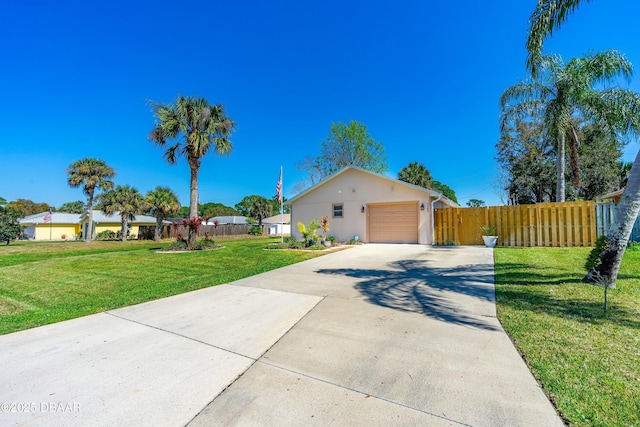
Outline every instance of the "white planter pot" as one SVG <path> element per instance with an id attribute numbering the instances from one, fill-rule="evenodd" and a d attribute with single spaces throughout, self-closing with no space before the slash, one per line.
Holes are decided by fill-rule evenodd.
<path id="1" fill-rule="evenodd" d="M 485 247 L 492 248 L 496 247 L 498 236 L 482 236 L 485 246 Z"/>

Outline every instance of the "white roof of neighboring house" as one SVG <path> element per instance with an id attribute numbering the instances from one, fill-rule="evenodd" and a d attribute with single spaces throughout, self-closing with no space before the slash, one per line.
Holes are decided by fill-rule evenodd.
<path id="1" fill-rule="evenodd" d="M 45 222 L 44 219 L 48 212 L 44 212 L 32 215 L 31 215 L 19 220 L 20 225 L 54 224 L 79 224 L 86 220 L 88 212 L 81 214 L 76 214 L 60 212 L 52 212 L 52 221 Z M 99 210 L 93 210 L 93 221 L 96 223 L 120 223 L 120 212 L 108 216 Z M 151 216 L 143 215 L 135 215 L 135 220 L 128 222 L 131 224 L 147 224 L 151 223 L 155 224 L 156 218 Z"/>
<path id="2" fill-rule="evenodd" d="M 216 216 L 218 217 L 213 217 L 209 219 L 209 224 L 213 225 L 214 221 L 218 220 L 219 224 L 247 224 L 248 222 L 248 218 L 244 216 Z"/>
<path id="3" fill-rule="evenodd" d="M 93 210 L 93 222 L 98 223 L 120 223 L 121 221 L 120 213 L 119 211 L 113 214 L 109 215 L 100 210 Z M 152 216 L 144 215 L 134 215 L 135 219 L 129 222 L 129 224 L 146 224 L 151 223 L 155 224 L 156 218 Z M 80 217 L 81 222 L 85 221 L 88 217 L 88 212 L 84 212 Z"/>
<path id="4" fill-rule="evenodd" d="M 50 213 L 47 211 L 36 214 L 30 215 L 26 217 L 19 220 L 19 224 L 24 225 L 51 224 L 80 224 L 80 214 L 67 213 L 63 212 L 52 212 L 51 217 L 52 215 L 51 221 L 44 222 L 44 218 Z"/>
<path id="5" fill-rule="evenodd" d="M 392 183 L 406 186 L 429 194 L 431 197 L 436 198 L 440 197 L 439 201 L 452 207 L 459 207 L 459 205 L 438 192 L 421 187 L 377 173 L 355 166 L 347 166 L 338 172 L 322 181 L 285 202 L 286 204 L 290 205 L 295 201 L 303 197 L 307 194 L 313 191 L 336 178 L 351 169 L 355 170 L 377 177 L 387 180 Z"/>
<path id="6" fill-rule="evenodd" d="M 279 214 L 265 218 L 262 221 L 263 224 L 282 224 L 280 223 L 289 224 L 291 221 L 290 216 L 292 216 L 288 213 L 284 214 Z"/>

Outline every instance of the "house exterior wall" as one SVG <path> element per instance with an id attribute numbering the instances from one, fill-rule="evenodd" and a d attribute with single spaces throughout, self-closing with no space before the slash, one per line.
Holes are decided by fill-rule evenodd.
<path id="1" fill-rule="evenodd" d="M 64 234 L 66 239 L 72 239 L 80 233 L 80 224 L 37 224 L 34 228 L 34 234 L 33 238 L 36 240 L 62 240 Z"/>
<path id="2" fill-rule="evenodd" d="M 103 231 L 108 230 L 112 231 L 117 233 L 121 231 L 122 227 L 121 223 L 94 223 L 94 236 Z M 130 230 L 130 234 L 138 236 L 139 232 L 139 226 L 154 226 L 155 228 L 156 223 L 150 223 L 146 224 L 135 224 L 133 225 L 129 224 Z M 86 222 L 82 223 L 85 224 Z"/>
<path id="3" fill-rule="evenodd" d="M 292 202 L 291 211 L 292 235 L 299 239 L 303 238 L 297 227 L 298 221 L 307 225 L 314 218 L 319 220 L 326 214 L 329 219 L 329 235 L 333 235 L 340 241 L 346 241 L 357 235 L 360 241 L 368 242 L 370 238 L 367 234 L 368 204 L 400 203 L 407 202 L 414 203 L 418 206 L 424 202 L 425 210 L 419 210 L 418 229 L 418 244 L 432 244 L 431 215 L 431 199 L 429 194 L 414 188 L 354 169 L 350 169 Z M 343 218 L 333 218 L 333 205 L 337 203 L 343 203 Z M 360 212 L 365 205 L 365 213 Z M 317 230 L 320 235 L 322 230 Z"/>

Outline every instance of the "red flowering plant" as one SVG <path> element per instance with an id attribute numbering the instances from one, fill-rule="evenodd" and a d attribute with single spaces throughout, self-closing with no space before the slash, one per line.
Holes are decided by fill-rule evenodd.
<path id="1" fill-rule="evenodd" d="M 183 242 L 189 250 L 193 249 L 193 244 L 197 238 L 198 230 L 202 224 L 202 222 L 208 220 L 208 218 L 204 219 L 201 217 L 196 217 L 189 219 L 182 219 L 182 224 L 180 224 L 176 221 L 173 222 L 173 227 L 176 232 L 176 240 L 179 242 Z M 180 231 L 180 225 L 184 228 Z"/>

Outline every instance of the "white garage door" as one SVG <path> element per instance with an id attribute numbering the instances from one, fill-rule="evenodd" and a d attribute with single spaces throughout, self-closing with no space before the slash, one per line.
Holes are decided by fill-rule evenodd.
<path id="1" fill-rule="evenodd" d="M 418 243 L 418 203 L 406 203 L 375 205 L 368 205 L 368 222 L 369 242 L 374 243 Z"/>

